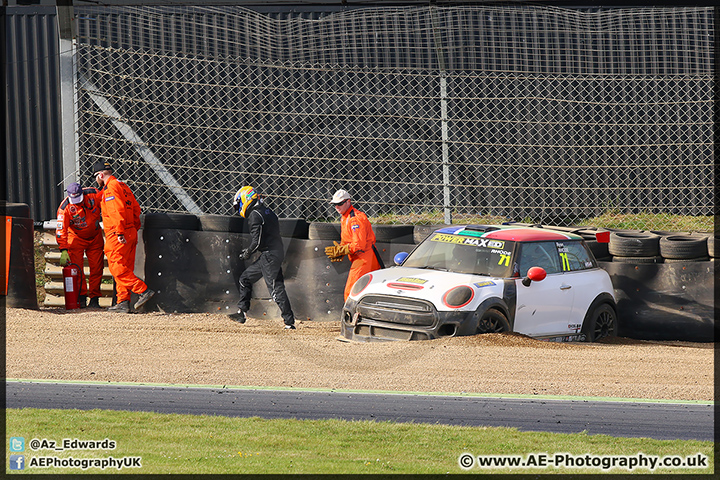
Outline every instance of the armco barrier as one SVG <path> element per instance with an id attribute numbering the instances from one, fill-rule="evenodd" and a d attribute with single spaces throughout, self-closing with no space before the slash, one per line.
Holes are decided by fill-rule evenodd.
<path id="1" fill-rule="evenodd" d="M 714 338 L 714 261 L 668 264 L 636 265 L 601 261 L 599 265 L 610 273 L 618 300 L 620 335 L 636 339 L 711 342 Z M 165 312 L 199 312 L 234 313 L 238 299 L 237 282 L 246 265 L 238 256 L 250 240 L 247 234 L 201 231 L 154 229 L 145 231 L 145 278 L 150 287 L 156 290 L 155 304 Z M 288 294 L 297 318 L 319 321 L 338 321 L 343 303 L 343 292 L 350 265 L 346 258 L 343 262 L 328 262 L 323 250 L 330 242 L 326 240 L 310 240 L 283 238 L 285 253 L 283 269 Z M 277 319 L 281 323 L 279 310 L 270 298 L 264 281 L 260 280 L 254 286 L 250 317 Z M 411 251 L 415 244 L 378 243 L 377 247 L 386 265 L 392 265 L 394 255 L 401 251 Z"/>

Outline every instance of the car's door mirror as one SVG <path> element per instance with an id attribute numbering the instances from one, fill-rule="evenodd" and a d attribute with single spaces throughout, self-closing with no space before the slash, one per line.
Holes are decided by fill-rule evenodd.
<path id="1" fill-rule="evenodd" d="M 397 265 L 401 265 L 405 260 L 408 257 L 409 253 L 405 252 L 398 252 L 394 257 L 394 263 Z"/>
<path id="2" fill-rule="evenodd" d="M 545 279 L 547 275 L 546 271 L 540 267 L 531 267 L 528 271 L 527 276 L 522 280 L 522 284 L 526 287 L 530 285 L 532 281 L 541 281 Z"/>

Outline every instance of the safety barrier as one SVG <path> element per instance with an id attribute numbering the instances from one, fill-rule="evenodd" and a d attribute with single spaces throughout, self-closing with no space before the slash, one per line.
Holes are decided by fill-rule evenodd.
<path id="1" fill-rule="evenodd" d="M 169 312 L 234 313 L 239 298 L 237 289 L 238 279 L 247 264 L 238 256 L 251 240 L 240 217 L 151 214 L 145 217 L 136 262 L 136 271 L 157 293 L 147 308 Z M 618 301 L 619 335 L 632 338 L 654 340 L 676 340 L 706 342 L 714 340 L 715 237 L 709 234 L 694 234 L 694 239 L 703 238 L 709 255 L 699 262 L 695 256 L 697 247 L 695 239 L 670 250 L 672 255 L 686 254 L 693 257 L 670 262 L 631 263 L 609 255 L 600 258 L 599 265 L 610 273 Z M 285 258 L 283 270 L 289 298 L 298 319 L 320 321 L 337 321 L 343 305 L 343 292 L 350 265 L 350 261 L 328 262 L 323 249 L 339 237 L 339 224 L 307 223 L 300 219 L 281 219 Z M 386 241 L 376 243 L 385 265 L 392 265 L 395 254 L 413 249 L 433 229 L 426 226 L 415 226 L 412 235 L 415 243 L 408 243 L 408 226 L 384 226 L 382 237 Z M 280 319 L 279 309 L 270 298 L 265 282 L 259 281 L 254 286 L 250 317 Z M 55 295 L 51 283 L 45 306 L 62 306 L 62 284 Z M 60 267 L 53 264 L 60 254 L 47 252 L 46 275 L 60 274 Z M 101 304 L 109 305 L 112 294 L 111 285 L 104 283 Z M 661 238 L 693 235 L 681 232 L 653 232 Z M 45 242 L 54 242 L 54 236 L 46 232 Z M 592 226 L 583 232 L 589 243 Z M 633 253 L 630 246 L 620 246 L 621 251 Z M 597 256 L 602 246 L 593 245 Z M 111 278 L 106 267 L 103 278 Z"/>
<path id="2" fill-rule="evenodd" d="M 35 281 L 34 262 L 34 223 L 29 211 L 29 205 L 20 203 L 8 203 L 3 201 L 0 205 L 0 211 L 5 223 L 3 229 L 3 260 L 2 279 L 0 289 L 0 308 L 11 307 L 38 309 Z"/>

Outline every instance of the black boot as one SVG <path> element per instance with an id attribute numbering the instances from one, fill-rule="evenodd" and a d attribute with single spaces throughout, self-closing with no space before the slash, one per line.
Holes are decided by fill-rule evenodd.
<path id="1" fill-rule="evenodd" d="M 92 297 L 89 302 L 88 304 L 88 308 L 100 308 L 99 301 L 99 297 Z"/>
<path id="2" fill-rule="evenodd" d="M 79 295 L 78 300 L 79 309 L 80 308 L 86 308 L 87 306 L 87 296 L 85 295 Z"/>
<path id="3" fill-rule="evenodd" d="M 246 320 L 245 314 L 242 310 L 238 310 L 238 312 L 237 313 L 228 315 L 230 319 L 239 323 L 244 324 Z"/>
<path id="4" fill-rule="evenodd" d="M 124 301 L 120 302 L 115 305 L 108 308 L 108 311 L 118 313 L 129 313 L 129 311 L 130 307 L 128 299 Z"/>
<path id="5" fill-rule="evenodd" d="M 134 307 L 136 310 L 143 306 L 146 303 L 154 296 L 155 292 L 152 290 L 148 288 L 141 294 L 138 300 L 135 304 Z"/>

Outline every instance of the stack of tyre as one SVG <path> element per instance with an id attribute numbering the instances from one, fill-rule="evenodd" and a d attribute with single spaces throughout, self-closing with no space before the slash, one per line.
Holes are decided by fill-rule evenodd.
<path id="1" fill-rule="evenodd" d="M 682 262 L 701 262 L 716 258 L 717 254 L 715 247 L 715 235 L 709 233 L 699 232 L 694 233 L 682 232 L 628 230 L 611 231 L 608 252 L 613 262 L 637 264 L 675 263 Z"/>
<path id="2" fill-rule="evenodd" d="M 237 278 L 246 265 L 239 257 L 240 252 L 248 245 L 248 226 L 242 217 L 225 215 L 162 213 L 149 213 L 143 216 L 143 236 L 145 255 L 145 274 L 148 285 L 156 291 L 155 304 L 165 312 L 179 312 L 215 311 L 227 308 L 236 302 Z M 280 219 L 280 232 L 283 237 L 307 239 L 308 225 L 304 219 L 286 219 Z"/>
<path id="3" fill-rule="evenodd" d="M 10 241 L 5 244 L 2 278 L 3 283 L 0 294 L 0 308 L 10 307 L 34 309 L 38 308 L 35 276 L 34 253 L 34 222 L 31 216 L 29 205 L 24 203 L 11 203 L 4 201 L 0 201 L 0 213 L 4 218 L 3 235 L 10 233 Z"/>

